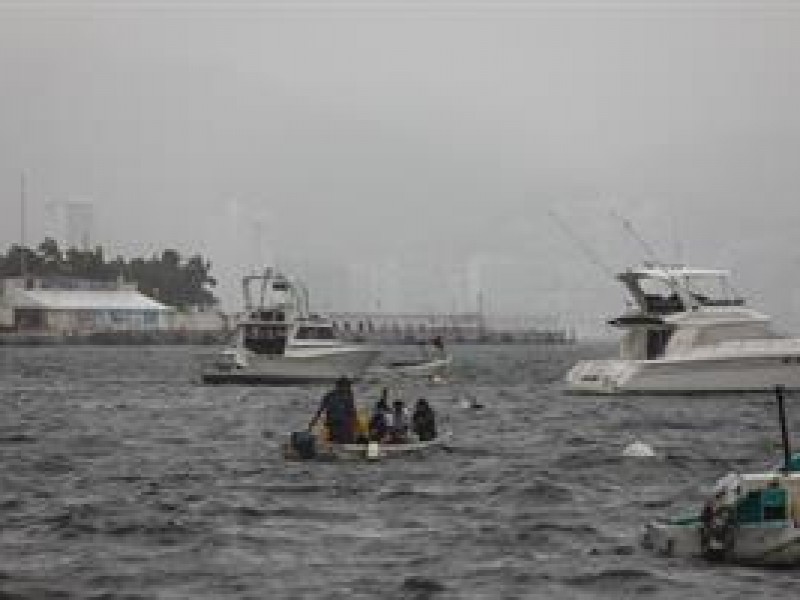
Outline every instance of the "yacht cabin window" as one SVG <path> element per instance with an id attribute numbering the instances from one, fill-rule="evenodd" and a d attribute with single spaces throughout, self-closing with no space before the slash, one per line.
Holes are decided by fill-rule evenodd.
<path id="1" fill-rule="evenodd" d="M 679 278 L 685 286 L 701 305 L 712 306 L 735 306 L 744 304 L 742 299 L 738 296 L 729 283 L 727 276 L 715 275 L 691 275 Z"/>
<path id="2" fill-rule="evenodd" d="M 270 321 L 281 322 L 285 320 L 286 316 L 284 311 L 278 310 L 260 310 L 255 312 L 256 313 L 252 316 L 256 319 L 264 321 Z"/>
<path id="3" fill-rule="evenodd" d="M 336 339 L 332 328 L 328 327 L 313 327 L 305 326 L 299 328 L 295 339 L 302 340 L 314 339 L 317 340 L 329 340 Z"/>

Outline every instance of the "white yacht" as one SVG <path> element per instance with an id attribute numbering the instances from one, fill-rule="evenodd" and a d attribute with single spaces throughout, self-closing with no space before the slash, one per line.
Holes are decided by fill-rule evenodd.
<path id="1" fill-rule="evenodd" d="M 365 345 L 346 343 L 337 337 L 332 323 L 326 318 L 309 312 L 307 292 L 301 284 L 268 268 L 263 275 L 245 277 L 243 281 L 245 308 L 244 318 L 237 324 L 232 345 L 220 352 L 208 367 L 203 370 L 202 379 L 204 383 L 283 384 L 326 383 L 344 377 L 358 380 L 380 352 L 376 349 Z M 258 301 L 254 300 L 253 285 L 258 284 Z"/>
<path id="2" fill-rule="evenodd" d="M 608 323 L 623 330 L 619 358 L 608 360 L 587 360 L 577 363 L 566 375 L 567 388 L 574 392 L 598 394 L 638 393 L 693 393 L 768 390 L 779 384 L 791 389 L 800 388 L 800 339 L 791 339 L 774 332 L 769 316 L 746 307 L 744 300 L 730 287 L 728 270 L 702 269 L 646 263 L 617 275 L 617 279 L 625 285 L 633 301 L 632 309 Z"/>

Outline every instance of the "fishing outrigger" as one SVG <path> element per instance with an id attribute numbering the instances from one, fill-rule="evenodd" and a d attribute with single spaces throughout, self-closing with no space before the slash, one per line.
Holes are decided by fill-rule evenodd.
<path id="1" fill-rule="evenodd" d="M 771 472 L 756 474 L 744 474 L 732 473 L 720 479 L 699 514 L 650 523 L 646 528 L 642 542 L 645 547 L 667 556 L 696 556 L 719 562 L 759 565 L 787 565 L 800 564 L 800 454 L 791 455 L 785 417 L 783 387 L 776 387 L 776 393 L 779 410 L 784 456 L 782 465 Z"/>
<path id="2" fill-rule="evenodd" d="M 357 409 L 353 396 L 351 381 L 346 378 L 340 378 L 333 389 L 324 395 L 306 430 L 292 432 L 283 447 L 284 458 L 301 460 L 322 459 L 368 459 L 373 460 L 410 454 L 441 446 L 449 436 L 438 431 L 436 415 L 429 402 L 422 397 L 417 401 L 413 413 L 409 414 L 402 400 L 394 400 L 390 406 L 388 389 L 384 388 L 371 414 L 367 416 Z"/>

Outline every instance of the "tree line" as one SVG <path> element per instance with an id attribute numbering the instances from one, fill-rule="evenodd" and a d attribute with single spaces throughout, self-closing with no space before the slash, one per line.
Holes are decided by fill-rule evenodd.
<path id="1" fill-rule="evenodd" d="M 165 304 L 182 309 L 192 306 L 214 306 L 219 302 L 209 288 L 215 287 L 217 282 L 210 274 L 211 263 L 198 254 L 183 258 L 177 250 L 167 249 L 148 258 L 124 258 L 118 255 L 112 260 L 106 260 L 103 248 L 98 246 L 90 250 L 71 248 L 61 249 L 53 238 L 46 238 L 38 247 L 32 248 L 14 245 L 4 254 L 0 254 L 0 277 L 19 277 L 24 273 L 30 276 L 61 276 L 104 281 L 115 281 L 121 277 L 128 282 L 135 282 L 141 292 Z"/>

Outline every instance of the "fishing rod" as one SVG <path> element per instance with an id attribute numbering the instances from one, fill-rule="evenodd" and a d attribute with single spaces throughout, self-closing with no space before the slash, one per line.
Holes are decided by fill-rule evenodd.
<path id="1" fill-rule="evenodd" d="M 595 251 L 579 236 L 571 228 L 554 210 L 548 208 L 547 213 L 565 234 L 569 238 L 573 241 L 589 260 L 593 264 L 604 272 L 608 276 L 613 278 L 615 274 L 613 270 L 600 258 L 599 254 Z"/>
<path id="2" fill-rule="evenodd" d="M 611 209 L 611 216 L 619 219 L 623 226 L 623 229 L 641 246 L 653 262 L 662 266 L 666 266 L 665 262 L 660 260 L 651 244 L 649 243 L 641 236 L 628 218 L 624 217 L 615 210 Z"/>

